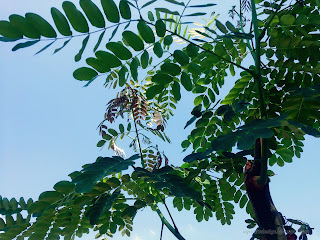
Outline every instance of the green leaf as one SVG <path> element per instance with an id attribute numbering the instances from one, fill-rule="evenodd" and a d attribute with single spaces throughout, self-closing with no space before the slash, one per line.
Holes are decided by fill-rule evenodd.
<path id="1" fill-rule="evenodd" d="M 155 8 L 155 10 L 161 12 L 166 13 L 172 15 L 179 15 L 179 12 L 175 11 L 170 11 L 169 9 L 165 8 Z"/>
<path id="2" fill-rule="evenodd" d="M 33 55 L 36 55 L 40 53 L 48 48 L 54 43 L 55 43 L 56 40 L 52 41 L 52 42 L 48 44 L 40 50 Z"/>
<path id="3" fill-rule="evenodd" d="M 166 36 L 165 37 L 163 43 L 164 45 L 168 46 L 172 44 L 173 40 L 173 39 L 172 35 L 168 35 Z"/>
<path id="4" fill-rule="evenodd" d="M 147 68 L 149 61 L 149 55 L 148 51 L 144 51 L 142 55 L 141 56 L 141 61 L 140 59 L 141 63 L 141 66 L 143 69 Z"/>
<path id="5" fill-rule="evenodd" d="M 102 40 L 106 31 L 103 31 L 100 35 L 96 44 L 93 50 L 95 52 L 98 48 L 99 47 Z"/>
<path id="6" fill-rule="evenodd" d="M 219 30 L 224 33 L 228 33 L 228 31 L 224 25 L 218 20 L 216 20 L 216 25 Z"/>
<path id="7" fill-rule="evenodd" d="M 187 73 L 183 72 L 182 71 L 181 78 L 181 83 L 183 86 L 187 91 L 191 91 L 193 87 L 193 85 L 190 77 Z"/>
<path id="8" fill-rule="evenodd" d="M 226 23 L 226 27 L 232 32 L 237 32 L 237 30 L 231 22 L 227 21 Z"/>
<path id="9" fill-rule="evenodd" d="M 194 105 L 196 106 L 200 105 L 203 100 L 203 95 L 201 95 L 197 96 L 194 100 Z"/>
<path id="10" fill-rule="evenodd" d="M 75 70 L 73 74 L 73 77 L 78 80 L 83 81 L 88 81 L 94 79 L 96 76 L 97 78 L 98 73 L 94 70 L 90 68 L 86 67 L 82 67 L 80 68 Z"/>
<path id="11" fill-rule="evenodd" d="M 199 48 L 193 44 L 189 44 L 186 48 L 186 51 L 189 57 L 193 57 L 191 58 L 198 56 L 198 54 Z"/>
<path id="12" fill-rule="evenodd" d="M 146 43 L 154 43 L 155 41 L 155 37 L 153 33 L 153 30 L 144 22 L 146 21 L 140 20 L 137 25 L 138 30 L 141 36 Z"/>
<path id="13" fill-rule="evenodd" d="M 37 39 L 40 38 L 40 32 L 31 24 L 27 20 L 27 19 L 22 16 L 15 14 L 9 16 L 9 19 L 12 25 L 20 32 L 25 36 L 29 38 Z"/>
<path id="14" fill-rule="evenodd" d="M 241 197 L 239 205 L 241 209 L 242 208 L 243 208 L 247 202 L 248 200 L 247 196 L 245 194 Z"/>
<path id="15" fill-rule="evenodd" d="M 108 20 L 109 21 L 114 23 L 118 23 L 120 20 L 119 10 L 118 10 L 117 6 L 113 0 L 101 0 L 101 3 L 105 14 Z"/>
<path id="16" fill-rule="evenodd" d="M 26 13 L 25 15 L 28 22 L 30 22 L 34 27 L 42 36 L 50 38 L 56 38 L 57 36 L 56 32 L 55 31 L 51 25 L 44 19 L 40 16 L 36 14 L 32 13 Z"/>
<path id="17" fill-rule="evenodd" d="M 19 39 L 23 37 L 23 35 L 18 29 L 13 26 L 11 22 L 5 21 L 0 21 L 0 34 L 5 37 L 8 38 L 10 38 Z"/>
<path id="18" fill-rule="evenodd" d="M 118 197 L 120 194 L 120 192 L 117 188 L 111 195 L 107 193 L 105 193 L 99 196 L 97 201 L 92 205 L 86 213 L 86 217 L 89 217 L 90 221 L 90 224 L 93 225 L 97 224 L 100 218 L 103 214 L 106 211 L 110 209 L 114 202 Z"/>
<path id="19" fill-rule="evenodd" d="M 251 146 L 253 146 L 255 142 L 256 138 L 251 134 L 247 134 L 243 133 L 245 134 L 240 134 L 238 139 L 238 143 L 237 145 L 238 149 L 242 150 L 246 150 L 251 148 Z"/>
<path id="20" fill-rule="evenodd" d="M 101 73 L 105 73 L 110 71 L 110 67 L 106 66 L 106 65 L 102 60 L 95 58 L 89 57 L 91 58 L 87 58 L 86 61 L 87 64 L 92 67 L 96 70 Z"/>
<path id="21" fill-rule="evenodd" d="M 165 73 L 167 73 L 173 76 L 179 75 L 181 71 L 180 65 L 179 67 L 177 64 L 171 63 L 165 63 L 161 65 L 161 71 Z"/>
<path id="22" fill-rule="evenodd" d="M 89 32 L 89 27 L 87 21 L 84 16 L 76 7 L 72 2 L 68 1 L 64 1 L 62 5 L 63 9 L 73 28 L 77 31 L 82 33 L 86 33 Z"/>
<path id="23" fill-rule="evenodd" d="M 75 57 L 75 61 L 77 62 L 81 60 L 82 55 L 85 49 L 85 48 L 87 45 L 90 35 L 88 34 L 86 38 L 83 40 L 81 49 L 80 49 L 78 53 Z"/>
<path id="24" fill-rule="evenodd" d="M 164 22 L 160 19 L 158 20 L 157 20 L 155 24 L 156 32 L 159 37 L 164 37 L 166 32 L 166 26 Z"/>
<path id="25" fill-rule="evenodd" d="M 52 9 L 51 7 L 51 14 L 55 24 L 58 30 L 62 35 L 67 36 L 71 36 L 72 34 L 69 24 L 65 16 L 57 9 L 53 7 Z"/>
<path id="26" fill-rule="evenodd" d="M 90 0 L 80 0 L 80 5 L 92 25 L 99 28 L 104 28 L 105 26 L 105 21 L 103 16 L 101 12 L 97 6 Z"/>
<path id="27" fill-rule="evenodd" d="M 97 58 L 102 60 L 108 68 L 115 68 L 121 66 L 121 62 L 117 57 L 112 54 L 108 52 L 102 51 L 97 51 L 95 54 Z"/>
<path id="28" fill-rule="evenodd" d="M 105 145 L 104 144 L 107 142 L 105 140 L 101 140 L 97 143 L 97 147 L 101 147 Z"/>
<path id="29" fill-rule="evenodd" d="M 173 0 L 166 0 L 164 1 L 169 2 L 176 5 L 184 6 L 186 5 L 182 2 L 180 2 Z"/>
<path id="30" fill-rule="evenodd" d="M 212 145 L 213 150 L 218 151 L 227 151 L 232 148 L 235 144 L 238 138 L 233 135 L 222 135 L 216 138 L 211 142 L 211 147 Z"/>
<path id="31" fill-rule="evenodd" d="M 180 84 L 178 82 L 174 81 L 172 86 L 172 90 L 174 98 L 178 101 L 181 99 L 180 86 Z"/>
<path id="32" fill-rule="evenodd" d="M 183 66 L 187 65 L 189 63 L 189 59 L 187 55 L 183 52 L 180 50 L 175 50 L 173 54 L 174 59 L 180 64 Z"/>
<path id="33" fill-rule="evenodd" d="M 120 0 L 119 7 L 120 13 L 123 19 L 127 19 L 127 20 L 131 19 L 131 12 L 130 7 L 127 0 Z"/>
<path id="34" fill-rule="evenodd" d="M 131 61 L 130 65 L 130 69 L 132 78 L 136 81 L 138 80 L 138 66 L 139 66 L 138 62 L 136 58 L 135 58 Z"/>
<path id="35" fill-rule="evenodd" d="M 152 0 L 148 2 L 143 5 L 142 5 L 141 9 L 142 9 L 152 4 L 158 0 Z"/>
<path id="36" fill-rule="evenodd" d="M 28 47 L 33 45 L 39 42 L 39 40 L 34 40 L 36 41 L 29 41 L 22 43 L 20 43 L 16 45 L 12 48 L 12 52 L 13 51 L 19 50 L 19 49 Z"/>
<path id="37" fill-rule="evenodd" d="M 295 21 L 295 17 L 293 15 L 287 14 L 285 15 L 283 15 L 280 19 L 280 23 L 286 26 L 293 25 Z"/>
<path id="38" fill-rule="evenodd" d="M 124 66 L 120 69 L 119 74 L 119 86 L 121 87 L 125 85 L 126 81 L 126 72 L 128 71 L 126 67 Z"/>
<path id="39" fill-rule="evenodd" d="M 127 60 L 131 58 L 132 58 L 132 53 L 124 46 L 120 43 L 116 42 L 109 42 L 106 44 L 106 48 L 113 52 L 116 56 L 122 60 Z"/>
<path id="40" fill-rule="evenodd" d="M 115 130 L 110 128 L 108 130 L 109 133 L 116 137 L 118 134 L 119 133 Z"/>
<path id="41" fill-rule="evenodd" d="M 68 194 L 74 191 L 75 187 L 76 186 L 72 183 L 68 181 L 61 181 L 57 183 L 56 183 L 53 188 L 58 192 L 65 194 Z"/>
<path id="42" fill-rule="evenodd" d="M 146 96 L 148 100 L 151 99 L 153 99 L 155 96 L 163 91 L 164 87 L 163 85 L 154 85 L 152 86 L 148 88 L 147 88 L 146 92 Z"/>
<path id="43" fill-rule="evenodd" d="M 153 50 L 157 57 L 160 58 L 163 56 L 163 50 L 160 43 L 158 42 L 157 41 L 154 45 Z"/>
<path id="44" fill-rule="evenodd" d="M 38 213 L 40 213 L 47 209 L 51 204 L 47 202 L 41 201 L 36 201 L 38 202 L 34 202 L 28 209 L 28 212 L 33 214 Z"/>
<path id="45" fill-rule="evenodd" d="M 55 191 L 46 191 L 42 193 L 41 193 L 39 197 L 39 201 L 45 201 L 43 202 L 53 203 L 61 199 L 62 197 L 63 199 L 63 194 L 59 192 Z"/>
<path id="46" fill-rule="evenodd" d="M 216 102 L 215 101 L 215 95 L 213 91 L 209 88 L 208 89 L 208 95 L 212 103 Z"/>
<path id="47" fill-rule="evenodd" d="M 182 16 L 186 17 L 197 16 L 202 16 L 208 14 L 204 12 L 198 12 L 196 13 L 189 14 L 185 15 Z"/>
<path id="48" fill-rule="evenodd" d="M 167 74 L 160 72 L 158 73 L 152 77 L 151 81 L 160 85 L 165 85 L 171 83 L 173 81 L 173 77 Z"/>
<path id="49" fill-rule="evenodd" d="M 14 38 L 0 37 L 0 41 L 3 42 L 12 42 L 22 39 L 20 38 Z"/>
<path id="50" fill-rule="evenodd" d="M 124 31 L 122 34 L 123 37 L 126 42 L 136 51 L 140 51 L 144 49 L 144 45 L 143 42 L 139 36 L 134 33 L 130 31 Z"/>
<path id="51" fill-rule="evenodd" d="M 209 7 L 217 5 L 218 4 L 210 3 L 209 4 L 197 5 L 192 5 L 187 7 L 200 8 L 205 7 Z"/>
<path id="52" fill-rule="evenodd" d="M 75 191 L 78 193 L 82 193 L 91 191 L 97 181 L 110 174 L 120 172 L 129 168 L 127 167 L 134 165 L 133 158 L 125 160 L 123 158 L 116 156 L 112 158 L 107 157 L 103 158 L 99 157 L 95 163 L 85 165 L 81 171 L 81 173 L 74 178 L 73 181 L 76 185 Z"/>
<path id="53" fill-rule="evenodd" d="M 154 17 L 153 13 L 150 11 L 148 11 L 148 18 L 150 21 L 154 21 L 155 20 Z"/>

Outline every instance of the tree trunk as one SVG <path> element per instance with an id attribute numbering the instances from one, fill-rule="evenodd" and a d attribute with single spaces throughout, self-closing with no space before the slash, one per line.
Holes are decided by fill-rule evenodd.
<path id="1" fill-rule="evenodd" d="M 283 226 L 283 218 L 281 214 L 277 210 L 272 200 L 270 193 L 269 184 L 269 179 L 265 185 L 260 185 L 259 181 L 261 169 L 261 152 L 260 139 L 257 139 L 255 146 L 255 155 L 253 163 L 250 161 L 247 162 L 245 169 L 244 180 L 246 188 L 247 193 L 253 208 L 255 215 L 255 219 L 259 227 L 259 228 L 256 232 L 257 235 L 262 237 L 263 240 L 286 240 L 286 238 Z"/>

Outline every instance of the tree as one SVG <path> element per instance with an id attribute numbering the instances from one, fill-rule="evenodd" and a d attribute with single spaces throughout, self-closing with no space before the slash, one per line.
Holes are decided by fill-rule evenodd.
<path id="1" fill-rule="evenodd" d="M 101 0 L 102 10 L 89 0 L 84 0 L 79 2 L 83 12 L 78 10 L 73 3 L 66 1 L 61 5 L 65 14 L 55 8 L 50 9 L 54 23 L 62 37 L 57 37 L 57 32 L 44 18 L 30 12 L 24 17 L 15 14 L 10 16 L 8 21 L 0 21 L 1 42 L 25 41 L 17 44 L 12 51 L 38 44 L 43 40 L 51 39 L 50 43 L 36 53 L 44 51 L 61 38 L 65 38 L 64 47 L 77 35 L 72 33 L 70 26 L 84 38 L 82 46 L 75 58 L 78 62 L 87 45 L 89 37 L 100 32 L 97 43 L 94 48 L 95 56 L 86 59 L 87 66 L 74 70 L 74 78 L 89 85 L 99 76 L 108 74 L 104 85 L 122 89 L 118 95 L 108 103 L 105 117 L 100 126 L 102 140 L 97 143 L 99 147 L 108 144 L 115 152 L 115 157 L 99 157 L 94 163 L 85 165 L 82 170 L 70 173 L 71 181 L 61 181 L 54 186 L 55 191 L 41 193 L 38 202 L 1 198 L 1 214 L 6 215 L 6 223 L 0 221 L 3 239 L 11 239 L 17 236 L 37 239 L 81 236 L 93 227 L 101 235 L 112 235 L 118 230 L 129 236 L 133 219 L 140 208 L 149 207 L 158 213 L 164 225 L 179 239 L 184 239 L 175 224 L 164 218 L 156 204 L 165 204 L 166 198 L 173 197 L 173 205 L 179 209 L 192 207 L 199 221 L 213 217 L 213 212 L 222 224 L 231 224 L 234 203 L 239 203 L 254 218 L 247 220 L 249 227 L 259 226 L 253 237 L 265 239 L 285 239 L 285 228 L 288 239 L 296 237 L 290 223 L 300 225 L 301 239 L 313 232 L 309 225 L 298 220 L 284 219 L 273 205 L 268 187 L 268 174 L 273 175 L 267 165 L 282 165 L 301 153 L 305 134 L 319 137 L 318 111 L 319 51 L 319 1 L 300 1 L 293 3 L 286 1 L 240 1 L 240 10 L 234 7 L 230 11 L 230 17 L 240 19 L 236 27 L 229 21 L 223 24 L 215 16 L 207 21 L 203 29 L 194 29 L 198 36 L 189 36 L 185 20 L 189 17 L 206 15 L 202 12 L 186 12 L 190 9 L 212 7 L 216 4 L 194 5 L 170 0 L 166 1 L 182 10 L 172 11 L 162 7 L 147 11 L 156 1 L 145 2 Z M 144 131 L 159 137 L 164 141 L 170 141 L 165 132 L 166 121 L 172 113 L 185 90 L 195 94 L 193 116 L 185 127 L 196 125 L 182 145 L 185 150 L 192 145 L 194 153 L 186 156 L 182 167 L 169 166 L 164 151 L 150 143 L 150 137 Z M 234 86 L 222 102 L 215 100 L 227 74 L 235 75 L 235 68 L 242 71 Z M 117 144 L 124 136 L 132 139 L 131 147 L 136 148 L 138 154 L 125 158 L 123 151 Z M 133 118 L 126 126 L 120 122 L 118 131 L 108 125 L 125 114 Z M 97 50 L 108 28 L 113 30 L 105 50 Z M 174 36 L 183 41 L 182 49 L 173 44 Z M 252 58 L 255 63 L 246 68 L 245 58 Z M 27 211 L 28 219 L 22 218 L 21 211 Z M 98 31 L 90 31 L 89 24 L 97 27 Z M 247 161 L 251 154 L 254 158 L 253 162 Z M 135 200 L 134 204 L 129 200 L 131 196 Z M 114 25 L 106 25 L 106 20 Z M 132 166 L 133 171 L 125 171 Z M 156 127 L 149 126 L 152 121 Z M 247 172 L 243 173 L 245 163 Z"/>

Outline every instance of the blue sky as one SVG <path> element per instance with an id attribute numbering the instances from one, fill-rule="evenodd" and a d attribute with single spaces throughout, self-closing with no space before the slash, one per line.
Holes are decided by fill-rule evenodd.
<path id="1" fill-rule="evenodd" d="M 93 162 L 97 156 L 108 156 L 113 153 L 105 149 L 101 150 L 95 146 L 100 139 L 96 127 L 102 119 L 106 103 L 115 96 L 115 91 L 103 88 L 104 79 L 99 79 L 88 87 L 83 89 L 83 83 L 73 79 L 72 74 L 75 69 L 84 65 L 83 61 L 76 63 L 72 60 L 80 47 L 82 39 L 73 39 L 71 43 L 58 53 L 52 56 L 53 50 L 62 45 L 61 41 L 48 50 L 36 56 L 32 56 L 42 46 L 35 46 L 14 52 L 10 49 L 15 45 L 8 43 L 0 43 L 0 62 L 1 66 L 0 79 L 0 195 L 10 198 L 14 197 L 37 198 L 40 193 L 47 190 L 51 190 L 53 185 L 60 180 L 68 179 L 68 174 L 75 170 L 79 170 L 84 163 Z M 301 159 L 294 159 L 293 164 L 287 164 L 284 168 L 276 167 L 272 168 L 276 173 L 271 182 L 271 194 L 278 210 L 289 218 L 302 219 L 316 229 L 310 240 L 320 240 L 320 220 L 316 214 L 320 213 L 319 201 L 320 191 L 318 186 L 320 165 L 318 158 L 319 139 L 307 138 Z M 197 223 L 192 212 L 172 210 L 176 223 L 187 240 L 200 239 L 250 239 L 244 220 L 248 218 L 244 210 L 237 208 L 235 218 L 231 226 L 223 226 L 213 218 L 206 222 Z M 180 143 L 191 130 L 183 130 L 184 123 L 190 118 L 189 114 L 192 108 L 192 98 L 178 105 L 175 117 L 170 120 L 168 124 L 167 132 L 172 140 L 172 144 L 166 147 L 166 152 L 172 164 L 179 165 L 185 154 L 181 153 Z M 0 20 L 7 20 L 10 14 L 15 13 L 23 15 L 27 12 L 35 12 L 51 20 L 50 13 L 50 7 L 54 6 L 60 9 L 62 1 L 14 0 L 9 1 L 0 0 Z M 148 240 L 159 239 L 161 223 L 156 214 L 146 209 L 138 213 L 134 223 L 134 229 L 131 240 Z M 228 10 L 235 1 L 225 0 L 212 9 L 217 12 Z M 165 230 L 164 239 L 168 240 L 175 239 L 169 231 Z M 84 57 L 92 56 L 92 47 L 87 47 Z M 92 239 L 92 235 L 83 236 L 83 240 Z M 222 94 L 228 93 L 226 88 Z M 120 235 L 113 239 L 121 239 Z M 229 82 L 234 82 L 230 77 Z"/>

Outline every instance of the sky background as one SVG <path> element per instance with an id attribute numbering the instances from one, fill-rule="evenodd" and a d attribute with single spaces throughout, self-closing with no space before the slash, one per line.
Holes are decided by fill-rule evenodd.
<path id="1" fill-rule="evenodd" d="M 116 91 L 105 89 L 102 85 L 105 79 L 99 78 L 87 88 L 83 88 L 84 83 L 73 79 L 72 74 L 75 69 L 84 66 L 84 60 L 75 64 L 73 59 L 81 45 L 82 39 L 74 39 L 63 50 L 52 56 L 54 50 L 64 43 L 58 40 L 51 48 L 38 55 L 32 56 L 46 44 L 40 44 L 14 52 L 10 49 L 16 44 L 0 42 L 0 195 L 9 199 L 13 197 L 37 198 L 41 192 L 50 190 L 57 181 L 69 179 L 68 174 L 76 170 L 80 170 L 82 165 L 93 162 L 97 156 L 109 156 L 113 154 L 111 150 L 97 148 L 96 143 L 101 139 L 96 129 L 102 118 L 108 101 L 115 97 Z M 299 219 L 308 223 L 315 228 L 314 233 L 309 239 L 320 240 L 319 199 L 320 195 L 319 184 L 319 139 L 307 138 L 301 159 L 294 159 L 293 164 L 287 164 L 282 168 L 276 166 L 271 168 L 277 175 L 273 177 L 270 186 L 273 199 L 278 210 L 288 218 Z M 172 208 L 172 213 L 181 233 L 187 240 L 204 239 L 234 239 L 245 240 L 250 239 L 252 231 L 248 233 L 244 220 L 249 218 L 245 211 L 237 207 L 232 226 L 223 226 L 213 217 L 207 222 L 198 223 L 192 211 L 178 211 Z M 193 107 L 193 99 L 188 99 L 178 105 L 176 114 L 168 123 L 167 132 L 173 143 L 165 148 L 171 164 L 179 165 L 186 153 L 181 153 L 180 143 L 192 129 L 183 129 L 185 122 L 191 117 L 190 112 Z M 52 22 L 50 14 L 50 7 L 61 8 L 62 1 L 58 0 L 41 1 L 37 0 L 12 0 L 8 1 L 0 0 L 0 20 L 7 20 L 9 15 L 15 13 L 23 15 L 27 12 L 36 12 Z M 148 209 L 139 212 L 134 221 L 134 230 L 130 239 L 137 240 L 152 240 L 159 239 L 161 224 L 157 214 Z M 212 11 L 226 13 L 236 1 L 219 1 Z M 97 36 L 92 38 L 84 54 L 83 59 L 91 55 Z M 227 77 L 227 85 L 222 94 L 226 94 L 232 85 L 234 78 Z M 169 231 L 165 229 L 163 240 L 176 239 Z M 81 238 L 85 240 L 94 239 L 93 235 L 88 235 Z M 105 49 L 106 38 L 99 48 Z M 113 239 L 129 239 L 116 235 Z M 196 4 L 207 2 L 195 0 Z M 221 17 L 223 22 L 226 18 Z"/>

